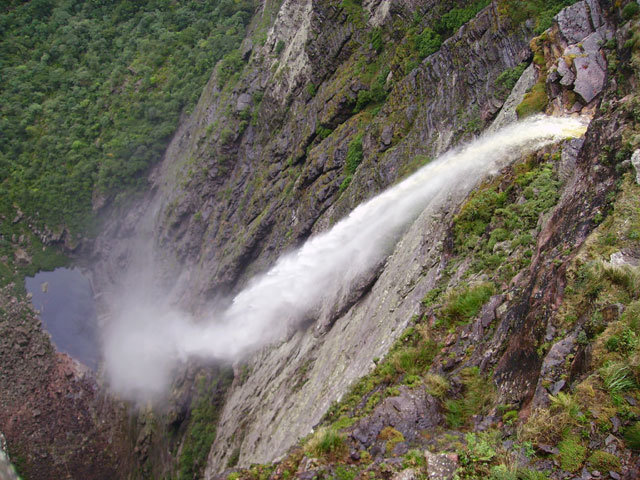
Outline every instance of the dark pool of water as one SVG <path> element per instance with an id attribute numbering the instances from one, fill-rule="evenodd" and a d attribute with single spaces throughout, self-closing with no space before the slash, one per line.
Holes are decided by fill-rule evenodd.
<path id="1" fill-rule="evenodd" d="M 51 335 L 52 341 L 58 350 L 66 353 L 91 368 L 96 370 L 99 358 L 99 346 L 98 342 L 96 313 L 93 293 L 89 282 L 77 269 L 59 268 L 51 272 L 39 272 L 33 277 L 27 277 L 25 281 L 27 291 L 31 293 L 34 306 L 41 312 L 40 316 L 44 327 Z"/>

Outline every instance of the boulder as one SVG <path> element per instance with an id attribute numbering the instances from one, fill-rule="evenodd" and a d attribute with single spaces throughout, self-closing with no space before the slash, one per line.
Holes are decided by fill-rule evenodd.
<path id="1" fill-rule="evenodd" d="M 401 471 L 396 474 L 392 477 L 392 480 L 416 480 L 420 477 L 419 476 L 415 470 L 410 468 Z"/>
<path id="2" fill-rule="evenodd" d="M 370 446 L 375 443 L 380 433 L 385 427 L 390 426 L 402 433 L 405 439 L 410 442 L 419 439 L 421 431 L 433 428 L 442 423 L 443 419 L 438 406 L 438 401 L 422 388 L 410 389 L 406 387 L 400 387 L 400 395 L 387 398 L 375 409 L 371 415 L 361 420 L 356 425 L 352 433 L 352 437 L 366 447 Z"/>
<path id="3" fill-rule="evenodd" d="M 580 1 L 571 6 L 564 9 L 555 16 L 560 32 L 570 45 L 579 42 L 593 31 L 591 20 L 591 16 L 586 2 Z"/>
<path id="4" fill-rule="evenodd" d="M 640 184 L 640 149 L 634 151 L 631 158 L 631 162 L 636 172 L 636 183 Z"/>
<path id="5" fill-rule="evenodd" d="M 434 454 L 428 451 L 425 451 L 425 457 L 427 465 L 428 476 L 429 480 L 448 480 L 453 479 L 458 466 L 458 459 L 456 454 Z"/>

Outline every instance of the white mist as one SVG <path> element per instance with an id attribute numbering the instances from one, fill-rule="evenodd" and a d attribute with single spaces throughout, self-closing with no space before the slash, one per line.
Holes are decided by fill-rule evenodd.
<path id="1" fill-rule="evenodd" d="M 389 254 L 405 229 L 435 197 L 457 188 L 469 189 L 513 160 L 551 143 L 584 133 L 585 128 L 579 119 L 538 116 L 509 126 L 489 135 L 483 136 L 462 148 L 446 153 L 405 180 L 359 206 L 327 232 L 311 238 L 299 249 L 281 257 L 270 271 L 255 278 L 233 300 L 229 308 L 217 318 L 200 319 L 196 322 L 186 314 L 174 310 L 154 296 L 138 296 L 123 300 L 105 336 L 105 369 L 112 388 L 123 396 L 134 399 L 148 399 L 164 394 L 170 385 L 172 372 L 179 363 L 189 358 L 232 360 L 247 352 L 281 338 L 288 329 L 315 315 L 323 302 L 331 302 L 358 277 L 369 270 Z"/>

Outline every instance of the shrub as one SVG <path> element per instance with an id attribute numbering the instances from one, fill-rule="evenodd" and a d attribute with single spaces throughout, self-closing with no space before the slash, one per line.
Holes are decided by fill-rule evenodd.
<path id="1" fill-rule="evenodd" d="M 310 82 L 307 86 L 307 91 L 311 97 L 313 97 L 315 96 L 317 92 L 317 88 L 315 84 L 311 83 Z"/>
<path id="2" fill-rule="evenodd" d="M 284 50 L 285 46 L 285 42 L 282 40 L 278 40 L 278 41 L 275 47 L 275 51 L 276 55 L 280 55 L 280 53 Z"/>
<path id="3" fill-rule="evenodd" d="M 346 156 L 345 167 L 347 174 L 354 174 L 357 168 L 361 162 L 363 158 L 363 152 L 362 143 L 363 133 L 356 135 L 353 139 L 349 144 Z"/>
<path id="4" fill-rule="evenodd" d="M 440 18 L 436 23 L 435 30 L 439 33 L 448 36 L 454 33 L 464 24 L 477 15 L 477 13 L 490 3 L 488 0 L 478 0 L 464 7 L 452 9 L 440 17 Z"/>
<path id="5" fill-rule="evenodd" d="M 321 126 L 318 126 L 316 130 L 316 134 L 320 139 L 324 139 L 331 135 L 333 131 L 332 129 Z"/>
<path id="6" fill-rule="evenodd" d="M 434 53 L 439 50 L 442 44 L 442 40 L 439 34 L 434 31 L 430 28 L 425 28 L 416 38 L 415 43 L 418 55 L 421 60 Z"/>
<path id="7" fill-rule="evenodd" d="M 373 49 L 378 53 L 382 51 L 384 46 L 382 36 L 382 32 L 379 27 L 372 30 L 370 34 L 370 42 Z"/>
<path id="8" fill-rule="evenodd" d="M 640 6 L 634 1 L 630 1 L 622 10 L 622 15 L 623 19 L 628 20 L 637 15 L 640 10 Z"/>
<path id="9" fill-rule="evenodd" d="M 522 63 L 512 68 L 508 69 L 504 71 L 497 77 L 496 82 L 496 86 L 506 92 L 510 92 L 513 88 L 524 71 L 528 65 L 526 63 Z"/>

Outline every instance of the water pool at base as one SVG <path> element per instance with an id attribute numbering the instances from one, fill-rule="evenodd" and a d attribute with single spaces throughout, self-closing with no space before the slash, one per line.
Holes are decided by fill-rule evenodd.
<path id="1" fill-rule="evenodd" d="M 97 331 L 97 319 L 93 292 L 89 282 L 78 269 L 59 268 L 49 272 L 39 272 L 35 276 L 25 278 L 26 290 L 32 294 L 32 304 L 39 310 L 44 329 L 50 333 L 53 342 L 58 351 L 64 352 L 92 369 L 96 370 L 99 359 L 99 347 Z"/>

